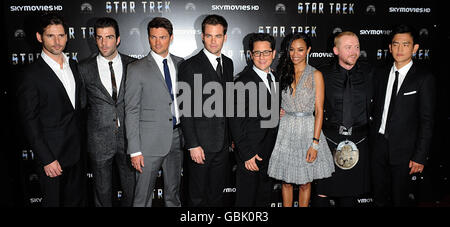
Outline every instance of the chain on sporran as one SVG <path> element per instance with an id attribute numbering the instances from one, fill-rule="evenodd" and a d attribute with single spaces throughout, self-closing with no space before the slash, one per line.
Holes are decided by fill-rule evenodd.
<path id="1" fill-rule="evenodd" d="M 335 150 L 333 151 L 333 155 L 334 163 L 340 168 L 344 170 L 348 170 L 351 169 L 358 163 L 359 159 L 359 150 L 357 146 L 357 144 L 358 144 L 365 140 L 365 138 L 364 138 L 355 144 L 355 143 L 347 139 L 339 143 L 339 144 L 328 138 L 325 138 L 337 146 Z"/>

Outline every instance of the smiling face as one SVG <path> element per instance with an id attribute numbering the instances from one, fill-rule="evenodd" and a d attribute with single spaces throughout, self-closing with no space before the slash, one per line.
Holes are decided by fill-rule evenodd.
<path id="1" fill-rule="evenodd" d="M 418 44 L 414 44 L 413 39 L 413 37 L 408 33 L 399 33 L 394 36 L 390 45 L 389 46 L 390 51 L 396 63 L 400 66 L 402 66 L 408 64 L 411 60 L 414 53 L 418 50 L 419 46 Z"/>
<path id="2" fill-rule="evenodd" d="M 204 44 L 204 47 L 211 53 L 217 56 L 220 56 L 221 50 L 225 41 L 226 41 L 227 37 L 227 36 L 224 32 L 224 28 L 221 24 L 216 25 L 206 24 L 205 27 L 204 32 L 201 36 Z"/>
<path id="3" fill-rule="evenodd" d="M 251 57 L 255 66 L 259 69 L 263 71 L 268 73 L 273 60 L 275 58 L 276 52 L 275 50 L 272 50 L 270 42 L 266 41 L 257 41 L 253 43 L 253 49 L 251 53 Z"/>
<path id="4" fill-rule="evenodd" d="M 338 56 L 339 60 L 339 64 L 343 67 L 348 69 L 353 67 L 356 63 L 360 55 L 360 46 L 359 41 L 357 37 L 352 35 L 345 35 L 341 37 L 340 37 L 336 45 L 333 49 L 334 53 Z"/>
<path id="5" fill-rule="evenodd" d="M 102 56 L 109 60 L 112 60 L 117 54 L 117 46 L 119 45 L 120 41 L 120 37 L 116 37 L 116 35 L 115 31 L 113 27 L 106 27 L 104 28 L 97 28 L 96 31 L 96 43 L 100 53 Z"/>
<path id="6" fill-rule="evenodd" d="M 307 47 L 307 46 L 306 42 L 302 39 L 297 39 L 293 41 L 289 49 L 289 53 L 290 57 L 291 60 L 294 65 L 297 65 L 303 62 L 306 62 L 306 58 L 310 51 L 311 47 Z"/>
<path id="7" fill-rule="evenodd" d="M 167 29 L 165 28 L 160 27 L 158 28 L 150 28 L 149 35 L 149 40 L 152 51 L 159 55 L 163 57 L 167 56 L 169 52 L 169 48 L 170 44 L 173 39 L 173 35 L 170 35 Z"/>
<path id="8" fill-rule="evenodd" d="M 66 34 L 63 26 L 58 24 L 59 25 L 52 25 L 52 24 L 47 26 L 44 30 L 43 34 L 36 33 L 37 40 L 43 45 L 43 50 L 47 55 L 56 57 L 56 56 L 60 56 L 65 48 L 67 41 L 67 34 Z"/>

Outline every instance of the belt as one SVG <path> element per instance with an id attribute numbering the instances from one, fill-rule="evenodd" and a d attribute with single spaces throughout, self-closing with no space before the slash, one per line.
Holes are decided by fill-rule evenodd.
<path id="1" fill-rule="evenodd" d="M 346 127 L 340 125 L 336 125 L 324 124 L 323 127 L 323 129 L 328 130 L 336 130 L 341 135 L 347 136 L 351 136 L 354 133 L 367 132 L 368 130 L 368 124 L 363 125 L 359 126 L 353 126 L 347 129 Z"/>
<path id="2" fill-rule="evenodd" d="M 287 114 L 292 116 L 299 117 L 311 116 L 314 114 L 311 112 L 284 112 Z"/>

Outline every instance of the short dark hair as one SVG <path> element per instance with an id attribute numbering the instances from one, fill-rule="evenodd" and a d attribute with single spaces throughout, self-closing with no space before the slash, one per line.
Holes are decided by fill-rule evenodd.
<path id="1" fill-rule="evenodd" d="M 39 24 L 39 28 L 38 33 L 42 35 L 43 35 L 45 28 L 50 25 L 62 25 L 64 29 L 64 32 L 67 33 L 67 26 L 62 16 L 55 13 L 45 13 L 40 17 Z"/>
<path id="2" fill-rule="evenodd" d="M 202 31 L 203 35 L 205 31 L 205 27 L 208 23 L 208 25 L 222 25 L 224 29 L 224 36 L 227 32 L 228 24 L 225 18 L 219 15 L 213 14 L 211 15 L 209 15 L 205 18 L 204 19 L 202 23 Z"/>
<path id="3" fill-rule="evenodd" d="M 276 50 L 275 49 L 276 42 L 275 39 L 272 35 L 265 33 L 252 33 L 249 39 L 249 50 L 252 51 L 253 51 L 254 45 L 255 42 L 260 41 L 265 41 L 269 42 L 272 50 Z"/>
<path id="4" fill-rule="evenodd" d="M 153 28 L 165 28 L 168 32 L 171 37 L 173 33 L 173 28 L 172 24 L 167 18 L 161 17 L 155 17 L 149 22 L 147 26 L 147 31 L 149 35 L 150 33 L 150 29 Z"/>
<path id="5" fill-rule="evenodd" d="M 417 35 L 416 30 L 412 27 L 408 25 L 402 24 L 397 26 L 395 26 L 390 35 L 390 41 L 392 44 L 392 41 L 395 35 L 398 34 L 402 34 L 406 33 L 410 34 L 413 40 L 413 44 L 416 44 L 417 39 L 416 41 Z"/>
<path id="6" fill-rule="evenodd" d="M 117 22 L 115 19 L 108 17 L 103 17 L 98 19 L 97 19 L 94 25 L 95 35 L 96 33 L 98 28 L 100 28 L 113 27 L 115 31 L 116 37 L 120 37 L 119 27 Z"/>

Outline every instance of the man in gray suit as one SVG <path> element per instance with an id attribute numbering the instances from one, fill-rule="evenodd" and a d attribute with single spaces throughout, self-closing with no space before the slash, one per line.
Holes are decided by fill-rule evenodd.
<path id="1" fill-rule="evenodd" d="M 125 91 L 125 113 L 126 133 L 128 141 L 128 151 L 131 156 L 132 164 L 136 171 L 136 185 L 133 206 L 138 207 L 151 207 L 153 191 L 158 173 L 162 166 L 164 184 L 164 198 L 166 207 L 181 207 L 180 196 L 181 170 L 183 153 L 182 148 L 183 139 L 180 124 L 176 93 L 177 89 L 177 72 L 179 63 L 184 60 L 169 53 L 169 46 L 173 38 L 173 28 L 171 23 L 167 18 L 157 17 L 150 21 L 147 27 L 151 52 L 145 57 L 129 65 Z"/>
<path id="2" fill-rule="evenodd" d="M 121 201 L 123 206 L 132 206 L 133 189 L 135 180 L 134 171 L 131 165 L 130 157 L 126 153 L 125 148 L 124 117 L 124 83 L 126 75 L 126 65 L 136 59 L 118 53 L 117 47 L 120 42 L 120 35 L 118 25 L 114 19 L 105 17 L 97 20 L 94 26 L 96 42 L 99 52 L 97 55 L 84 61 L 80 64 L 79 69 L 82 79 L 86 88 L 87 98 L 87 143 L 91 166 L 93 172 L 94 186 L 94 202 L 96 207 L 111 207 L 113 198 L 112 187 L 112 182 L 113 162 L 117 165 L 119 172 L 122 191 Z"/>

